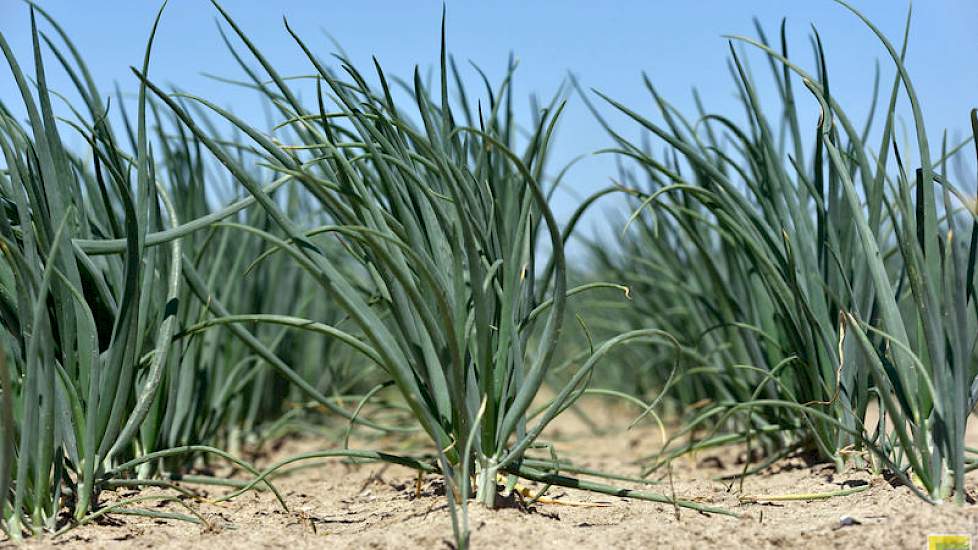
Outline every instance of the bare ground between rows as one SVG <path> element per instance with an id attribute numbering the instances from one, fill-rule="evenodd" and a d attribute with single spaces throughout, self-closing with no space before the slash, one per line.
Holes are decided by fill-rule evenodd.
<path id="1" fill-rule="evenodd" d="M 673 463 L 671 489 L 668 478 L 648 489 L 736 511 L 744 517 L 711 516 L 662 504 L 556 488 L 549 494 L 571 500 L 607 503 L 604 507 L 574 507 L 549 504 L 532 506 L 529 511 L 511 508 L 487 510 L 473 504 L 469 515 L 473 546 L 546 549 L 626 547 L 645 548 L 723 547 L 728 548 L 925 548 L 927 534 L 948 533 L 970 534 L 978 540 L 978 506 L 929 506 L 913 495 L 909 489 L 856 469 L 840 474 L 827 464 L 809 464 L 802 456 L 781 460 L 763 473 L 735 482 L 714 480 L 718 476 L 743 470 L 744 449 L 728 448 L 679 459 Z M 332 459 L 275 479 L 291 510 L 283 512 L 270 493 L 250 493 L 224 504 L 194 503 L 196 510 L 209 522 L 207 527 L 178 521 L 116 515 L 98 525 L 82 526 L 59 538 L 30 541 L 23 546 L 30 549 L 217 548 L 224 550 L 252 548 L 448 548 L 452 523 L 436 476 L 425 476 L 419 497 L 413 470 L 381 464 L 348 464 Z M 595 435 L 569 414 L 548 435 L 560 454 L 580 465 L 628 475 L 636 474 L 635 460 L 657 448 L 661 436 L 654 427 Z M 795 501 L 766 504 L 744 503 L 741 497 L 826 492 L 869 484 L 864 492 L 822 500 Z M 290 440 L 259 462 L 259 466 L 298 452 L 336 447 L 336 442 L 306 438 Z M 604 419 L 604 426 L 622 426 L 628 418 L 618 410 L 591 401 L 585 411 L 589 417 Z M 129 490 L 103 494 L 105 501 L 153 492 Z M 978 496 L 978 475 L 971 475 L 966 486 L 970 494 Z M 171 503 L 159 510 L 187 512 Z M 222 494 L 222 489 L 206 488 L 210 497 Z M 640 488 L 627 482 L 610 482 L 622 487 Z M 972 429 L 968 440 L 978 440 L 978 432 Z"/>

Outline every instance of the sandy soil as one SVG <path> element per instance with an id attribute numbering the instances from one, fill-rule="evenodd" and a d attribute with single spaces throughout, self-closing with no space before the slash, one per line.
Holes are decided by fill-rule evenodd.
<path id="1" fill-rule="evenodd" d="M 739 484 L 714 480 L 719 475 L 741 471 L 743 451 L 730 448 L 677 460 L 673 466 L 673 489 L 678 497 L 727 508 L 743 515 L 739 518 L 702 514 L 688 509 L 677 513 L 670 505 L 557 489 L 551 495 L 574 500 L 608 503 L 608 507 L 577 507 L 537 504 L 528 511 L 511 508 L 489 511 L 473 504 L 470 514 L 473 548 L 595 548 L 599 547 L 668 548 L 925 548 L 928 533 L 970 534 L 978 541 L 978 506 L 928 506 L 907 489 L 860 470 L 837 474 L 830 465 L 809 465 L 799 457 L 780 461 L 766 471 Z M 28 542 L 26 548 L 90 549 L 153 548 L 290 548 L 449 548 L 452 530 L 444 496 L 439 496 L 439 482 L 433 475 L 425 478 L 420 496 L 416 495 L 415 473 L 399 466 L 345 464 L 334 460 L 275 479 L 291 510 L 283 511 L 269 493 L 248 494 L 224 505 L 194 503 L 195 508 L 210 524 L 205 527 L 178 521 L 116 515 L 98 525 L 84 526 L 57 538 Z M 656 448 L 660 435 L 652 428 L 595 436 L 574 420 L 565 420 L 549 434 L 560 454 L 580 465 L 631 475 L 638 471 L 632 461 Z M 868 484 L 868 490 L 831 499 L 769 503 L 745 502 L 743 497 L 826 492 Z M 305 450 L 331 448 L 331 441 L 292 440 L 263 462 Z M 597 405 L 590 414 L 620 425 L 623 418 Z M 106 501 L 138 494 L 130 489 L 102 495 Z M 968 494 L 978 494 L 978 474 L 968 478 Z M 647 489 L 669 493 L 669 481 Z M 159 509 L 185 513 L 179 506 L 169 505 Z M 207 488 L 211 496 L 222 494 L 222 489 Z"/>

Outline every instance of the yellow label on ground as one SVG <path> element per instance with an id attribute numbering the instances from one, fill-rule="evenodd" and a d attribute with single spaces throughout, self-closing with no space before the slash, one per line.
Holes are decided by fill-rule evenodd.
<path id="1" fill-rule="evenodd" d="M 928 550 L 971 550 L 972 547 L 970 535 L 928 535 Z"/>

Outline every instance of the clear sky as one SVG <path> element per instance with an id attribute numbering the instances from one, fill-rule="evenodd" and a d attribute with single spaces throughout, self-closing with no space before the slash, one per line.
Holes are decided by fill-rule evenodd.
<path id="1" fill-rule="evenodd" d="M 894 72 L 883 48 L 865 26 L 833 0 L 561 1 L 448 1 L 448 36 L 450 52 L 460 61 L 473 60 L 498 81 L 511 51 L 520 59 L 516 91 L 523 97 L 535 92 L 548 97 L 572 70 L 586 88 L 595 87 L 644 113 L 653 110 L 640 76 L 646 71 L 661 93 L 680 109 L 692 113 L 691 88 L 697 87 L 709 110 L 739 114 L 725 62 L 728 52 L 724 34 L 754 34 L 752 17 L 756 15 L 773 38 L 781 18 L 786 16 L 794 54 L 807 68 L 812 68 L 808 35 L 813 24 L 825 42 L 834 95 L 858 121 L 869 105 L 875 60 L 880 60 L 886 83 Z M 357 65 L 369 70 L 370 56 L 377 56 L 387 72 L 408 77 L 416 64 L 427 70 L 437 62 L 441 2 L 432 1 L 226 0 L 222 3 L 283 74 L 310 74 L 310 66 L 282 27 L 282 15 L 324 57 L 334 49 L 323 30 L 335 37 Z M 969 135 L 968 112 L 978 101 L 978 0 L 921 0 L 915 4 L 907 65 L 920 97 L 933 142 L 939 143 L 940 132 L 946 128 L 952 137 Z M 158 82 L 178 84 L 182 89 L 213 99 L 260 123 L 263 115 L 249 92 L 207 79 L 202 72 L 234 78 L 242 76 L 221 43 L 215 24 L 216 11 L 207 0 L 171 0 L 163 17 L 151 66 L 151 77 Z M 138 65 L 158 2 L 151 0 L 40 0 L 40 4 L 62 23 L 86 58 L 96 79 L 107 93 L 116 81 L 128 92 L 137 89 L 128 66 Z M 574 96 L 563 117 L 554 154 L 555 164 L 608 145 L 609 140 Z M 24 66 L 31 66 L 28 10 L 20 0 L 0 0 L 0 29 Z M 899 42 L 908 5 L 902 0 L 852 0 L 895 42 Z M 610 159 L 598 157 L 577 165 L 568 178 L 568 188 L 582 193 L 605 186 L 614 172 Z M 16 106 L 16 91 L 5 64 L 0 63 L 0 101 Z M 751 61 L 762 91 L 769 99 L 774 93 L 766 77 L 767 65 L 756 55 Z M 70 90 L 68 80 L 57 73 L 48 76 L 52 89 Z M 557 200 L 556 210 L 565 217 L 575 201 L 567 194 Z M 808 105 L 808 128 L 814 124 L 814 101 L 803 95 Z M 624 134 L 635 135 L 634 126 L 620 121 Z"/>

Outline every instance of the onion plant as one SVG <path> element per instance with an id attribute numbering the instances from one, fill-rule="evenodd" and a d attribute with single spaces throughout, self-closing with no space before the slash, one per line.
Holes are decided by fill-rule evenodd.
<path id="1" fill-rule="evenodd" d="M 865 266 L 853 252 L 852 221 L 847 205 L 833 198 L 839 186 L 836 170 L 827 170 L 821 142 L 810 152 L 800 129 L 792 79 L 780 66 L 771 65 L 782 107 L 773 120 L 786 122 L 782 128 L 773 127 L 763 108 L 752 76 L 736 50 L 731 49 L 731 69 L 749 122 L 741 126 L 728 116 L 699 112 L 695 121 L 687 119 L 659 96 L 649 79 L 644 80 L 665 125 L 661 127 L 616 104 L 665 141 L 670 149 L 663 160 L 656 159 L 648 144 L 634 145 L 609 128 L 620 144 L 617 153 L 636 160 L 647 181 L 643 184 L 627 171 L 623 183 L 633 189 L 635 214 L 628 220 L 621 256 L 596 255 L 598 260 L 636 289 L 638 323 L 647 315 L 700 353 L 689 358 L 686 371 L 677 386 L 686 404 L 707 400 L 713 404 L 690 420 L 691 426 L 727 419 L 730 402 L 739 404 L 763 398 L 816 406 L 830 418 L 805 417 L 803 409 L 770 411 L 759 408 L 745 408 L 743 426 L 773 434 L 785 429 L 799 431 L 825 458 L 842 462 L 837 451 L 853 443 L 852 432 L 866 411 L 866 380 L 859 356 L 840 348 L 840 310 L 866 303 Z M 861 150 L 848 158 L 847 171 L 856 172 L 868 162 Z M 795 447 L 790 440 L 775 440 L 772 448 Z M 782 25 L 781 54 L 787 56 L 787 43 Z M 821 72 L 814 80 L 827 87 L 827 74 Z M 816 41 L 816 61 L 822 62 L 822 50 Z"/>
<path id="2" fill-rule="evenodd" d="M 391 81 L 375 63 L 376 90 L 346 58 L 339 59 L 347 78 L 342 80 L 286 25 L 300 52 L 311 61 L 315 103 L 311 109 L 301 102 L 292 77 L 281 76 L 221 6 L 215 4 L 228 25 L 268 78 L 243 63 L 253 88 L 266 96 L 284 118 L 274 133 L 264 132 L 208 100 L 183 93 L 168 94 L 140 73 L 144 83 L 252 196 L 284 235 L 246 224 L 233 227 L 264 240 L 269 248 L 255 263 L 285 254 L 346 314 L 346 327 L 293 316 L 219 316 L 207 322 L 231 326 L 247 320 L 287 324 L 335 338 L 354 349 L 388 376 L 436 450 L 436 464 L 424 466 L 415 459 L 370 451 L 330 450 L 298 457 L 333 456 L 372 457 L 444 473 L 449 487 L 449 503 L 463 507 L 453 518 L 459 544 L 466 540 L 465 509 L 474 476 L 476 500 L 495 506 L 500 474 L 672 503 L 671 497 L 584 482 L 558 474 L 559 467 L 524 463 L 525 455 L 551 420 L 581 395 L 596 365 L 612 346 L 638 338 L 668 340 L 660 330 L 639 330 L 615 336 L 594 350 L 587 349 L 578 366 L 536 418 L 530 419 L 529 410 L 556 358 L 568 296 L 595 288 L 613 286 L 595 282 L 568 290 L 563 248 L 567 235 L 559 228 L 548 203 L 545 166 L 550 143 L 562 105 L 557 99 L 538 112 L 522 138 L 512 104 L 512 65 L 500 87 L 486 86 L 487 99 L 473 107 L 443 45 L 437 91 L 431 92 L 416 70 L 412 84 Z M 231 147 L 213 138 L 186 106 L 188 101 L 217 113 L 246 136 L 263 166 L 300 183 L 330 223 L 302 228 L 259 183 Z M 403 90 L 413 101 L 414 116 L 406 115 L 395 99 Z M 691 502 L 675 501 L 679 506 L 730 513 Z M 297 457 L 269 467 L 258 480 Z"/>
<path id="3" fill-rule="evenodd" d="M 856 125 L 832 95 L 819 35 L 814 34 L 815 74 L 807 72 L 790 59 L 783 24 L 779 48 L 763 38 L 731 37 L 759 49 L 769 61 L 782 109 L 773 118 L 766 114 L 754 80 L 737 50 L 731 46 L 731 66 L 746 115 L 745 124 L 723 115 L 699 113 L 695 122 L 683 117 L 646 82 L 664 123 L 656 123 L 606 96 L 601 96 L 662 142 L 668 153 L 659 159 L 647 146 L 634 144 L 606 125 L 619 144 L 615 152 L 635 161 L 649 179 L 636 202 L 635 226 L 626 233 L 628 255 L 620 262 L 631 275 L 669 294 L 648 309 L 661 326 L 692 327 L 690 346 L 708 345 L 709 359 L 704 370 L 717 404 L 691 421 L 693 425 L 744 412 L 741 430 L 787 429 L 841 468 L 848 456 L 867 456 L 908 480 L 928 500 L 943 498 L 954 487 L 958 501 L 964 498 L 964 427 L 973 405 L 970 389 L 976 373 L 974 286 L 975 234 L 959 226 L 973 222 L 973 207 L 966 192 L 948 179 L 943 166 L 961 146 L 932 154 L 917 99 L 902 58 L 907 42 L 899 51 L 877 28 L 841 0 L 836 0 L 857 15 L 879 39 L 896 68 L 880 132 L 872 132 L 872 113 L 864 124 Z M 910 104 L 915 127 L 918 169 L 909 171 L 892 132 L 897 102 L 902 91 Z M 817 127 L 804 130 L 797 111 L 799 82 L 821 112 Z M 869 405 L 876 402 L 881 412 L 875 426 L 865 426 Z M 641 262 L 633 255 L 646 252 Z"/>
<path id="4" fill-rule="evenodd" d="M 101 112 L 95 87 L 81 90 L 94 115 L 89 127 L 74 126 L 88 142 L 91 154 L 87 159 L 73 154 L 64 146 L 47 87 L 40 43 L 32 12 L 35 93 L 2 35 L 0 45 L 27 112 L 28 126 L 21 126 L 5 107 L 0 115 L 0 142 L 6 169 L 0 180 L 4 211 L 0 219 L 0 240 L 3 252 L 3 346 L 7 370 L 3 378 L 4 437 L 1 506 L 5 531 L 16 537 L 25 529 L 35 533 L 55 527 L 62 497 L 70 491 L 77 520 L 90 510 L 97 479 L 115 456 L 131 455 L 139 446 L 140 429 L 152 405 L 168 355 L 180 288 L 181 253 L 179 240 L 151 250 L 145 246 L 146 233 L 178 224 L 171 202 L 157 189 L 145 122 L 145 87 L 141 91 L 135 155 L 124 154 Z M 75 239 L 123 238 L 123 249 L 113 257 L 95 258 L 76 245 Z M 142 70 L 148 69 L 148 47 Z"/>
<path id="5" fill-rule="evenodd" d="M 296 313 L 326 321 L 341 322 L 341 313 L 327 300 L 313 300 L 309 292 L 313 285 L 287 257 L 280 255 L 255 263 L 262 254 L 265 241 L 233 227 L 240 224 L 272 230 L 270 218 L 261 210 L 251 208 L 182 238 L 188 284 L 182 302 L 188 306 L 180 317 L 183 330 L 176 336 L 180 345 L 180 361 L 170 368 L 164 381 L 167 401 L 159 406 L 160 415 L 178 417 L 161 422 L 167 433 L 159 435 L 160 444 L 166 447 L 218 440 L 236 455 L 245 443 L 265 437 L 265 423 L 283 424 L 302 415 L 310 403 L 323 406 L 266 362 L 271 355 L 276 366 L 286 365 L 313 390 L 329 401 L 354 389 L 363 389 L 376 378 L 372 369 L 347 370 L 357 359 L 337 341 L 294 330 L 287 325 L 266 323 L 244 326 L 245 316 L 266 317 Z M 199 219 L 215 213 L 210 206 L 216 194 L 224 204 L 240 196 L 231 188 L 216 192 L 217 182 L 228 183 L 210 166 L 204 146 L 193 136 L 182 132 L 166 133 L 181 126 L 168 111 L 154 104 L 160 145 L 159 162 L 172 175 L 174 203 L 180 219 Z M 291 217 L 317 219 L 298 187 L 283 188 L 283 206 Z M 274 174 L 258 166 L 248 167 L 257 178 L 274 178 Z M 204 330 L 218 325 L 213 316 L 233 320 L 236 326 Z M 202 120 L 207 113 L 199 112 L 196 119 Z M 220 141 L 233 142 L 233 136 Z"/>
<path id="6" fill-rule="evenodd" d="M 0 377 L 0 425 L 4 437 L 0 455 L 0 515 L 3 529 L 12 537 L 58 528 L 60 506 L 68 506 L 73 522 L 89 519 L 99 490 L 124 482 L 139 483 L 161 473 L 179 473 L 197 453 L 231 456 L 204 443 L 224 442 L 234 446 L 235 434 L 250 433 L 260 422 L 279 421 L 291 401 L 318 400 L 338 408 L 325 394 L 338 361 L 317 361 L 306 379 L 284 361 L 323 353 L 323 344 L 313 339 L 292 340 L 292 356 L 273 352 L 284 341 L 281 330 L 254 334 L 239 326 L 231 333 L 248 346 L 234 346 L 217 332 L 172 343 L 178 325 L 193 326 L 208 311 L 230 312 L 226 307 L 271 310 L 275 300 L 292 300 L 257 287 L 266 271 L 211 292 L 207 284 L 233 268 L 244 272 L 252 240 L 237 238 L 229 242 L 213 224 L 237 214 L 260 226 L 262 213 L 239 214 L 255 200 L 242 197 L 219 210 L 207 207 L 215 199 L 203 193 L 208 165 L 192 138 L 173 139 L 142 86 L 134 122 L 122 111 L 110 117 L 110 101 L 103 100 L 76 48 L 54 21 L 38 9 L 66 45 L 60 48 L 50 36 L 34 29 L 33 88 L 1 34 L 0 46 L 28 116 L 24 127 L 6 106 L 0 106 L 0 194 L 5 208 L 0 219 L 0 303 L 4 365 Z M 69 104 L 74 119 L 56 117 L 51 98 L 65 99 L 46 86 L 42 40 L 73 81 L 84 106 L 80 110 Z M 268 262 L 282 292 L 301 291 L 289 285 L 298 271 Z M 62 134 L 65 130 L 83 137 L 87 145 L 80 153 L 65 146 Z M 211 227 L 211 234 L 194 241 L 193 232 Z M 156 116 L 158 139 L 153 140 L 150 112 Z M 122 119 L 125 131 L 117 133 L 111 121 Z M 150 46 L 146 48 L 142 71 L 148 68 Z M 273 378 L 265 364 L 286 376 Z M 138 480 L 118 480 L 135 472 Z M 168 467 L 154 458 L 173 460 Z"/>

